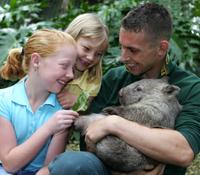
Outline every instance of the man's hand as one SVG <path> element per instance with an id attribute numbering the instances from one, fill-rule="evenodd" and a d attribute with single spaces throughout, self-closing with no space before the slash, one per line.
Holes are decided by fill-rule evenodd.
<path id="1" fill-rule="evenodd" d="M 114 121 L 112 114 L 111 116 L 109 116 L 105 118 L 99 119 L 91 123 L 88 127 L 85 132 L 85 139 L 86 143 L 91 144 L 91 143 L 95 144 L 96 143 L 104 137 L 109 134 L 112 134 L 109 131 L 111 125 L 112 127 L 112 122 Z"/>
<path id="2" fill-rule="evenodd" d="M 165 165 L 164 164 L 160 164 L 156 166 L 153 170 L 149 171 L 142 171 L 144 170 L 140 171 L 136 171 L 128 173 L 123 173 L 113 172 L 112 175 L 163 175 L 165 167 Z"/>
<path id="3" fill-rule="evenodd" d="M 102 138 L 107 135 L 107 134 L 104 127 L 104 119 L 100 119 L 90 124 L 86 130 L 85 135 L 85 141 L 87 146 L 87 150 L 91 152 L 95 152 L 96 147 L 96 143 Z"/>

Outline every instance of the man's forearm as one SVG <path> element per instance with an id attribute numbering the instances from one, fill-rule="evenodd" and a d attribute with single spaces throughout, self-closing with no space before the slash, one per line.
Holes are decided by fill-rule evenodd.
<path id="1" fill-rule="evenodd" d="M 173 164 L 181 166 L 186 166 L 190 165 L 194 157 L 194 154 L 190 146 L 187 141 L 182 134 L 177 131 L 168 129 L 150 128 L 140 125 L 134 122 L 131 122 L 120 117 L 118 117 L 115 121 L 115 123 L 110 127 L 110 131 L 109 132 L 115 135 L 116 135 L 126 142 L 142 152 L 146 155 L 161 162 Z"/>

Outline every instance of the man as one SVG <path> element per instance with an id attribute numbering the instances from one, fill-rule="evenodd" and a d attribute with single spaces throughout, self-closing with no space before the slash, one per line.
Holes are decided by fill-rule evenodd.
<path id="1" fill-rule="evenodd" d="M 124 66 L 112 69 L 106 73 L 103 79 L 102 86 L 98 96 L 94 100 L 90 108 L 90 112 L 99 113 L 104 107 L 119 104 L 118 97 L 118 93 L 121 88 L 135 81 L 145 78 L 160 78 L 166 74 L 169 78 L 169 83 L 180 87 L 181 91 L 178 97 L 179 101 L 183 107 L 182 111 L 176 121 L 175 130 L 153 128 L 149 128 L 127 120 L 115 115 L 108 116 L 107 118 L 99 120 L 89 126 L 85 135 L 85 140 L 88 145 L 93 145 L 105 136 L 111 134 L 117 136 L 146 155 L 163 163 L 151 171 L 144 171 L 129 173 L 135 175 L 137 174 L 154 175 L 162 174 L 167 175 L 184 175 L 186 171 L 186 167 L 190 165 L 195 156 L 200 151 L 200 79 L 196 76 L 183 70 L 178 67 L 168 59 L 167 53 L 169 46 L 169 42 L 172 32 L 172 23 L 171 18 L 168 12 L 163 6 L 151 3 L 147 3 L 131 11 L 123 18 L 120 29 L 119 40 L 121 47 L 121 60 L 124 64 Z M 68 175 L 82 174 L 87 175 L 108 175 L 112 173 L 103 165 L 101 161 L 92 154 L 87 152 L 67 152 L 58 157 L 49 167 L 51 174 Z"/>

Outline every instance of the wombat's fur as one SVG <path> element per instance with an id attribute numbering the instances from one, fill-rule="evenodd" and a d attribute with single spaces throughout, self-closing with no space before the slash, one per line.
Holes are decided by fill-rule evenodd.
<path id="1" fill-rule="evenodd" d="M 115 114 L 120 116 L 131 121 L 133 121 L 149 127 L 170 128 L 174 128 L 175 119 L 182 107 L 181 106 L 176 98 L 176 96 L 180 90 L 179 87 L 173 85 L 169 85 L 165 79 L 143 79 L 127 86 L 121 89 L 119 93 L 119 100 L 122 106 L 113 106 L 104 108 L 102 114 L 93 114 L 85 116 L 82 116 L 76 120 L 75 124 L 75 128 L 82 131 L 84 133 L 89 124 L 95 120 L 105 117 L 109 114 Z M 109 135 L 105 137 L 100 141 L 96 145 L 96 154 L 105 164 L 109 166 L 112 170 L 122 172 L 128 172 L 141 169 L 149 169 L 154 167 L 158 162 L 155 161 L 149 158 L 117 137 Z"/>

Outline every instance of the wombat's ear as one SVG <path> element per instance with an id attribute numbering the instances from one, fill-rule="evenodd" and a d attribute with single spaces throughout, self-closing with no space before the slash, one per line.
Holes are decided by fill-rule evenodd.
<path id="1" fill-rule="evenodd" d="M 180 89 L 178 86 L 172 85 L 167 85 L 163 87 L 162 91 L 164 94 L 173 95 L 175 96 L 176 95 L 179 93 Z"/>
<path id="2" fill-rule="evenodd" d="M 164 82 L 168 82 L 169 78 L 168 76 L 164 76 L 160 79 L 163 80 Z"/>

